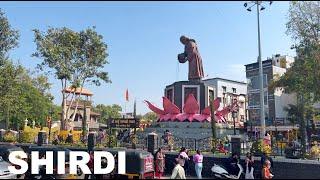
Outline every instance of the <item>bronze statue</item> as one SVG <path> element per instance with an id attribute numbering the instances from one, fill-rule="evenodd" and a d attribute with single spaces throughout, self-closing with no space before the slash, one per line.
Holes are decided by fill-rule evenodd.
<path id="1" fill-rule="evenodd" d="M 178 54 L 178 59 L 180 63 L 184 63 L 187 61 L 189 61 L 189 68 L 188 79 L 191 80 L 201 80 L 204 76 L 202 63 L 202 59 L 198 50 L 196 43 L 194 39 L 191 39 L 185 36 L 181 36 L 180 39 L 180 41 L 185 47 L 184 53 Z"/>

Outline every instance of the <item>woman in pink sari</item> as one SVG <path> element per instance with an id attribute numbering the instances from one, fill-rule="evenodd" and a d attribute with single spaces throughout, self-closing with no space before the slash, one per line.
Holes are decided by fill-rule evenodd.
<path id="1" fill-rule="evenodd" d="M 156 162 L 155 162 L 156 164 L 155 169 L 156 167 L 155 177 L 159 179 L 161 179 L 162 176 L 164 172 L 165 164 L 165 156 L 162 150 L 162 148 L 159 148 L 156 154 Z"/>

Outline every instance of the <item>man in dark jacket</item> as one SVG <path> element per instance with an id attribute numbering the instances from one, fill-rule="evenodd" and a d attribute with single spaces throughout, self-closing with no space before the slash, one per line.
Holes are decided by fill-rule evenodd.
<path id="1" fill-rule="evenodd" d="M 232 156 L 228 159 L 226 166 L 227 170 L 229 173 L 230 174 L 234 175 L 238 175 L 239 171 L 238 165 L 237 164 L 239 163 L 239 159 L 238 154 L 234 152 L 233 154 L 232 152 Z"/>

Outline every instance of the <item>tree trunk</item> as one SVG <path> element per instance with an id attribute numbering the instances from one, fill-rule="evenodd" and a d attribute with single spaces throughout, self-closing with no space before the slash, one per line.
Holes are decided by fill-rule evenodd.
<path id="1" fill-rule="evenodd" d="M 209 100 L 212 102 L 210 102 L 211 116 L 211 122 L 212 138 L 212 149 L 213 154 L 216 147 L 215 145 L 216 135 L 216 126 L 215 117 L 215 113 L 214 113 L 215 111 L 213 103 L 213 100 Z"/>
<path id="2" fill-rule="evenodd" d="M 80 86 L 80 93 L 77 100 L 76 101 L 76 105 L 73 115 L 71 119 L 71 121 L 74 121 L 78 108 L 79 102 L 79 98 L 81 98 L 83 88 L 84 84 L 84 79 L 82 83 Z M 84 112 L 86 108 L 85 104 L 84 103 Z M 74 94 L 76 92 L 77 88 L 76 86 Z"/>
<path id="3" fill-rule="evenodd" d="M 82 94 L 81 95 L 82 88 L 81 88 L 79 96 L 77 100 L 76 101 L 76 106 L 72 115 L 71 121 L 74 121 L 76 114 L 78 110 L 79 102 L 79 100 Z M 84 112 L 86 108 L 86 103 L 84 103 Z"/>
<path id="4" fill-rule="evenodd" d="M 69 120 L 69 117 L 67 118 L 68 115 L 72 104 L 73 104 L 74 99 L 75 95 L 75 91 L 73 94 L 72 92 L 72 97 L 71 98 L 70 105 L 65 109 L 67 109 L 66 112 L 66 119 Z M 64 98 L 67 100 L 68 97 Z M 70 95 L 70 94 L 69 93 L 69 95 Z"/>
<path id="5" fill-rule="evenodd" d="M 65 110 L 66 108 L 66 104 L 65 99 L 66 101 L 66 96 L 64 91 L 66 87 L 66 79 L 61 79 L 62 89 L 62 105 L 61 120 L 61 124 L 60 129 L 62 130 L 66 130 L 66 114 Z"/>
<path id="6" fill-rule="evenodd" d="M 306 152 L 306 127 L 304 113 L 304 98 L 303 94 L 300 94 L 299 97 L 299 107 L 300 111 L 299 109 L 300 114 L 299 112 L 300 120 L 300 129 L 301 143 L 302 148 L 301 148 L 303 156 L 305 156 Z"/>
<path id="7" fill-rule="evenodd" d="M 8 130 L 10 126 L 9 127 L 10 123 L 10 119 L 9 115 L 10 117 L 9 112 L 9 104 L 6 109 L 6 130 Z"/>
<path id="8" fill-rule="evenodd" d="M 85 109 L 86 105 L 86 101 L 88 99 L 86 96 L 86 100 L 84 101 L 84 117 L 82 119 L 82 138 L 85 139 L 87 133 L 86 130 L 86 123 L 87 119 L 86 116 L 87 118 L 86 107 Z"/>

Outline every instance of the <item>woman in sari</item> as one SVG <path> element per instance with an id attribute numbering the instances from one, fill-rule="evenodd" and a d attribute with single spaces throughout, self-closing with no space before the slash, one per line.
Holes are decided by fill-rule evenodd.
<path id="1" fill-rule="evenodd" d="M 165 164 L 165 156 L 162 150 L 162 148 L 159 148 L 157 152 L 156 153 L 155 158 L 156 156 L 156 162 L 155 160 L 156 165 L 155 166 L 156 170 L 155 174 L 156 178 L 160 179 L 162 176 L 164 172 Z"/>

